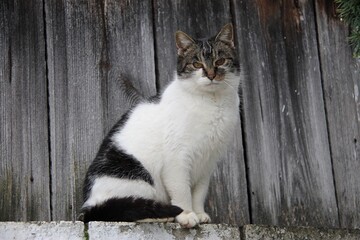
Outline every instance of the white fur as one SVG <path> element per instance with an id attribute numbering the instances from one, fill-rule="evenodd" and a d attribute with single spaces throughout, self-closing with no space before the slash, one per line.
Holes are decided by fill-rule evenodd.
<path id="1" fill-rule="evenodd" d="M 134 180 L 122 179 L 114 177 L 103 176 L 103 177 L 96 178 L 90 192 L 90 195 L 88 199 L 84 204 L 83 207 L 92 206 L 99 204 L 110 198 L 112 196 L 116 196 L 120 198 L 127 197 L 143 197 L 148 199 L 152 199 L 156 196 L 156 192 L 154 188 L 150 184 L 143 181 L 138 180 Z"/>
<path id="2" fill-rule="evenodd" d="M 139 196 L 150 198 L 178 206 L 186 210 L 176 218 L 183 225 L 192 227 L 199 222 L 209 222 L 210 218 L 204 211 L 204 201 L 207 193 L 210 177 L 220 156 L 225 153 L 227 146 L 232 139 L 234 130 L 239 117 L 239 107 L 238 88 L 240 77 L 233 75 L 222 81 L 212 83 L 208 78 L 202 77 L 202 73 L 199 69 L 190 79 L 176 79 L 164 90 L 160 103 L 143 103 L 137 106 L 130 115 L 129 119 L 123 128 L 113 136 L 113 143 L 139 160 L 152 176 L 154 180 L 154 188 L 146 183 L 141 184 L 137 181 L 130 185 L 131 180 L 114 179 L 106 177 L 97 179 L 86 204 L 91 205 L 112 197 Z M 103 183 L 106 183 L 106 188 L 102 189 Z"/>

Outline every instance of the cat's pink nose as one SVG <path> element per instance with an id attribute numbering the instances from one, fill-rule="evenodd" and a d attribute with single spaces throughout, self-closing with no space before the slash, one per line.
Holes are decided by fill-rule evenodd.
<path id="1" fill-rule="evenodd" d="M 213 80 L 215 78 L 216 74 L 214 70 L 211 70 L 207 71 L 207 77 L 211 80 Z"/>

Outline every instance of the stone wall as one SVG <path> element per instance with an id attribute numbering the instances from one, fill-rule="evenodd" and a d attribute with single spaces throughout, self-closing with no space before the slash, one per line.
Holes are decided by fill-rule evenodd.
<path id="1" fill-rule="evenodd" d="M 196 228 L 190 229 L 181 228 L 179 224 L 173 223 L 164 224 L 160 223 L 148 223 L 144 224 L 128 223 L 98 222 L 91 222 L 85 225 L 81 222 L 69 222 L 61 221 L 59 222 L 0 222 L 0 239 L 8 240 L 13 239 L 21 239 L 34 240 L 32 239 L 56 240 L 67 239 L 72 240 L 95 239 L 110 240 L 114 239 L 139 240 L 154 240 L 159 239 L 163 240 L 184 239 L 189 240 L 193 239 L 202 240 L 238 239 L 245 240 L 264 240 L 279 239 L 290 240 L 294 239 L 299 240 L 312 240 L 356 240 L 360 239 L 360 230 L 332 229 L 321 229 L 306 227 L 283 227 L 285 228 L 254 225 L 246 225 L 240 228 L 223 224 L 209 224 L 201 225 Z"/>

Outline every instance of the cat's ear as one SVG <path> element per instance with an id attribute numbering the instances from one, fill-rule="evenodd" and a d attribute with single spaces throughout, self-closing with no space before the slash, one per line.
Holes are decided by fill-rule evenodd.
<path id="1" fill-rule="evenodd" d="M 176 46 L 178 50 L 178 55 L 183 55 L 195 42 L 192 38 L 185 33 L 181 31 L 177 31 L 175 35 L 176 45 Z"/>
<path id="2" fill-rule="evenodd" d="M 234 40 L 233 27 L 231 23 L 228 23 L 223 27 L 217 35 L 215 39 L 215 41 L 221 41 L 227 44 L 231 47 L 234 48 Z"/>

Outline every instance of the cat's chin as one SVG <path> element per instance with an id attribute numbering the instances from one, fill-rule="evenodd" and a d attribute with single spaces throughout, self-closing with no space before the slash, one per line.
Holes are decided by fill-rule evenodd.
<path id="1" fill-rule="evenodd" d="M 219 86 L 213 85 L 206 85 L 208 86 L 204 86 L 202 90 L 205 92 L 211 93 L 215 93 L 220 91 L 224 89 L 224 88 Z"/>
<path id="2" fill-rule="evenodd" d="M 211 81 L 207 79 L 207 80 L 202 81 L 199 83 L 200 87 L 201 90 L 205 92 L 212 92 L 210 93 L 221 91 L 225 89 L 226 87 L 226 85 L 222 82 L 214 80 L 215 81 Z"/>

